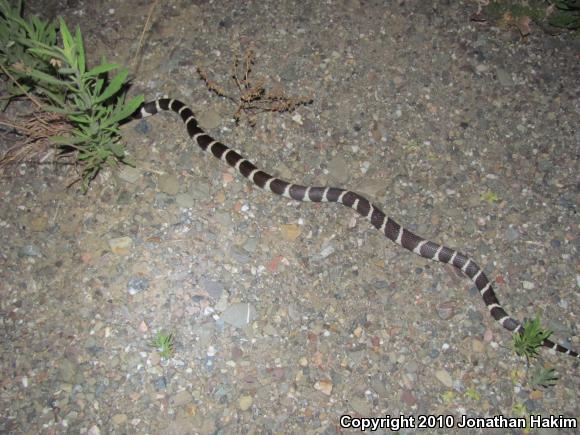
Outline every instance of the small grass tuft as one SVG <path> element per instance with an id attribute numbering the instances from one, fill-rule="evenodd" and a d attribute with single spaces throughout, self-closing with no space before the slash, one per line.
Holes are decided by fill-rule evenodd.
<path id="1" fill-rule="evenodd" d="M 150 345 L 156 349 L 163 358 L 168 359 L 173 355 L 174 351 L 174 337 L 173 333 L 167 333 L 163 331 L 158 331 L 152 340 Z"/>

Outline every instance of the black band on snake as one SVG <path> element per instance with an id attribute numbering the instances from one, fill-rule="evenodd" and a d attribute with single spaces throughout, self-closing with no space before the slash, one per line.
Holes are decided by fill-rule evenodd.
<path id="1" fill-rule="evenodd" d="M 161 111 L 174 111 L 179 115 L 185 124 L 189 135 L 198 146 L 229 165 L 260 188 L 293 200 L 305 202 L 330 202 L 339 203 L 351 208 L 368 220 L 379 231 L 396 244 L 424 258 L 451 265 L 460 270 L 472 280 L 479 291 L 492 317 L 506 329 L 515 333 L 523 333 L 523 326 L 503 309 L 498 300 L 489 280 L 481 268 L 471 259 L 457 251 L 425 239 L 404 228 L 385 214 L 375 205 L 359 194 L 342 188 L 305 186 L 291 183 L 277 178 L 257 168 L 254 164 L 232 149 L 211 137 L 200 128 L 192 110 L 183 103 L 174 99 L 163 98 L 145 103 L 141 107 L 134 115 L 135 118 L 144 118 L 156 114 Z M 579 354 L 546 338 L 541 345 L 580 359 Z"/>

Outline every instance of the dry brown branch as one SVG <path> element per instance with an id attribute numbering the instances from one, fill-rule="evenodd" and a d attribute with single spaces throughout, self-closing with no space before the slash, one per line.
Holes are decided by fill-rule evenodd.
<path id="1" fill-rule="evenodd" d="M 215 93 L 219 96 L 224 97 L 231 99 L 227 94 L 223 87 L 222 87 L 216 82 L 209 79 L 207 72 L 198 66 L 197 71 L 209 90 Z"/>
<path id="2" fill-rule="evenodd" d="M 298 106 L 311 103 L 312 98 L 303 96 L 293 97 L 286 96 L 281 86 L 275 86 L 269 91 L 266 87 L 266 80 L 262 77 L 250 78 L 255 61 L 255 52 L 251 49 L 247 49 L 242 55 L 236 54 L 233 59 L 232 72 L 232 77 L 237 89 L 238 96 L 234 98 L 220 85 L 211 79 L 205 70 L 198 67 L 197 71 L 209 90 L 237 104 L 234 114 L 235 121 L 239 122 L 242 117 L 246 117 L 251 126 L 255 124 L 255 115 L 262 112 L 282 112 L 295 110 Z"/>

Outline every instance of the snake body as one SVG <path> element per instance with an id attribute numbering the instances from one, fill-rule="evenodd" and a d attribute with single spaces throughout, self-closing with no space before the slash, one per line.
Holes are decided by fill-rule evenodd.
<path id="1" fill-rule="evenodd" d="M 408 230 L 389 217 L 362 195 L 349 190 L 337 187 L 315 186 L 307 186 L 291 183 L 275 177 L 259 169 L 250 161 L 234 150 L 214 139 L 200 128 L 193 112 L 187 105 L 176 99 L 162 98 L 143 104 L 134 115 L 135 118 L 143 118 L 154 115 L 162 111 L 173 111 L 181 117 L 191 138 L 202 150 L 210 153 L 230 166 L 258 187 L 284 197 L 303 202 L 328 202 L 339 203 L 354 210 L 366 219 L 380 232 L 394 243 L 424 258 L 454 266 L 470 278 L 477 288 L 491 316 L 506 329 L 514 333 L 523 333 L 524 329 L 521 323 L 509 315 L 499 303 L 490 281 L 484 272 L 475 261 L 458 251 L 425 239 Z M 541 345 L 580 359 L 578 353 L 548 339 L 544 339 Z"/>

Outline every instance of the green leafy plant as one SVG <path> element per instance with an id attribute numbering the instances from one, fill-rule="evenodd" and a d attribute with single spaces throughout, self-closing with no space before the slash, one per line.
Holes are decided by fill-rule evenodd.
<path id="1" fill-rule="evenodd" d="M 515 352 L 520 356 L 525 356 L 528 362 L 532 358 L 536 358 L 539 352 L 539 350 L 544 340 L 549 338 L 553 331 L 541 328 L 539 315 L 537 315 L 534 320 L 528 320 L 523 323 L 524 332 L 518 334 L 514 334 L 513 339 L 512 346 Z"/>
<path id="2" fill-rule="evenodd" d="M 88 184 L 105 164 L 113 165 L 118 161 L 127 163 L 125 151 L 120 139 L 119 122 L 130 116 L 143 103 L 143 96 L 138 96 L 125 103 L 124 87 L 127 83 L 128 71 L 103 59 L 99 65 L 89 70 L 86 69 L 85 53 L 81 33 L 78 26 L 74 36 L 69 31 L 64 21 L 60 19 L 60 26 L 63 48 L 52 46 L 32 40 L 29 51 L 36 54 L 48 56 L 58 64 L 57 78 L 40 70 L 30 69 L 26 72 L 37 81 L 37 90 L 48 102 L 45 110 L 64 115 L 73 126 L 70 136 L 53 136 L 53 141 L 62 147 L 74 149 L 77 153 L 77 158 L 82 164 L 82 174 L 83 188 L 86 192 Z M 109 82 L 106 77 L 107 73 L 116 69 L 120 71 Z"/>
<path id="3" fill-rule="evenodd" d="M 157 332 L 150 345 L 156 349 L 163 358 L 168 359 L 173 355 L 174 351 L 174 337 L 172 333 L 166 333 L 162 331 Z"/>
<path id="4" fill-rule="evenodd" d="M 4 73 L 12 80 L 19 93 L 11 96 L 25 94 L 42 107 L 42 111 L 60 115 L 72 126 L 67 134 L 51 136 L 50 140 L 66 153 L 73 152 L 79 165 L 83 191 L 87 190 L 90 182 L 105 165 L 114 166 L 117 162 L 130 163 L 120 139 L 119 123 L 133 114 L 143 101 L 142 95 L 125 102 L 128 71 L 116 64 L 107 62 L 104 57 L 100 64 L 91 69 L 87 68 L 82 37 L 78 25 L 74 34 L 70 32 L 64 21 L 60 18 L 59 25 L 62 48 L 55 44 L 55 25 L 49 25 L 34 17 L 28 22 L 20 18 L 21 2 L 16 9 L 10 9 L 4 0 L 0 0 L 3 19 L 10 24 L 8 30 L 4 29 L 3 44 L 0 54 Z M 117 69 L 116 75 L 110 81 L 107 74 Z M 29 90 L 39 97 L 40 103 L 30 95 Z"/>
<path id="5" fill-rule="evenodd" d="M 554 369 L 552 368 L 537 367 L 531 374 L 530 385 L 534 388 L 539 386 L 546 388 L 550 387 L 556 384 L 558 377 Z"/>
<path id="6" fill-rule="evenodd" d="M 28 20 L 22 19 L 22 0 L 17 1 L 15 6 L 11 7 L 7 0 L 0 0 L 0 64 L 17 80 L 18 85 L 10 80 L 6 84 L 8 94 L 0 98 L 0 110 L 4 110 L 11 99 L 34 90 L 36 81 L 25 72 L 30 68 L 51 74 L 55 74 L 55 68 L 51 63 L 51 58 L 47 56 L 34 54 L 28 51 L 31 41 L 37 42 L 51 46 L 55 45 L 57 40 L 57 27 L 55 23 L 46 23 L 34 15 Z"/>
<path id="7" fill-rule="evenodd" d="M 576 30 L 580 29 L 580 0 L 551 0 L 550 2 L 555 8 L 548 17 L 548 22 L 553 26 L 572 30 Z"/>
<path id="8" fill-rule="evenodd" d="M 580 30 L 580 0 L 493 0 L 487 4 L 484 9 L 487 16 L 501 25 L 508 27 L 517 27 L 524 37 L 531 32 L 527 21 L 531 20 L 541 27 L 548 31 L 546 24 L 555 28 L 566 29 L 576 31 Z"/>
<path id="9" fill-rule="evenodd" d="M 481 396 L 474 387 L 469 387 L 465 392 L 465 396 L 475 401 L 477 401 L 481 400 Z"/>
<path id="10" fill-rule="evenodd" d="M 528 411 L 524 403 L 517 403 L 513 405 L 512 410 L 512 411 L 515 416 L 518 416 L 522 417 L 527 415 Z"/>
<path id="11" fill-rule="evenodd" d="M 500 201 L 500 197 L 494 192 L 492 191 L 488 191 L 481 196 L 482 199 L 490 204 L 492 204 L 496 203 Z"/>

